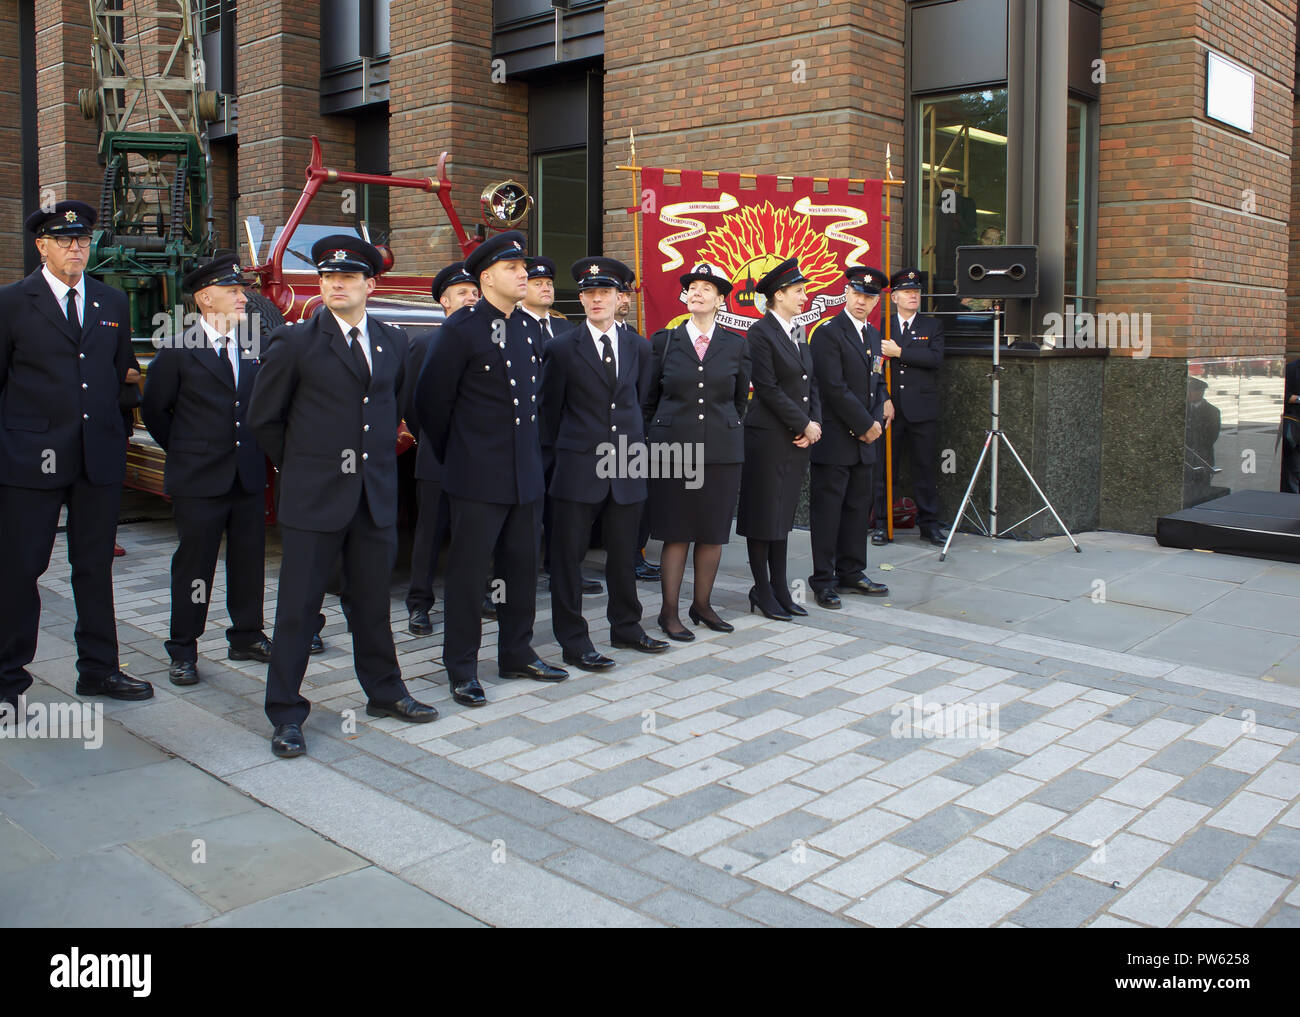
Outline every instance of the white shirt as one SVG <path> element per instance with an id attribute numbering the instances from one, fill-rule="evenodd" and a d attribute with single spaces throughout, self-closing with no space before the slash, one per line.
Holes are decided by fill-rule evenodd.
<path id="1" fill-rule="evenodd" d="M 855 317 L 847 309 L 843 311 L 850 323 L 857 333 L 859 339 L 866 343 L 864 331 L 869 323 L 869 319 L 860 321 Z"/>
<path id="2" fill-rule="evenodd" d="M 603 361 L 604 353 L 602 339 L 606 334 L 609 338 L 614 360 L 615 371 L 617 375 L 618 361 L 618 332 L 616 323 L 611 323 L 607 332 L 601 332 L 587 320 L 585 324 L 593 340 L 598 358 Z"/>
<path id="3" fill-rule="evenodd" d="M 75 287 L 70 287 L 59 279 L 49 270 L 48 266 L 42 266 L 42 272 L 44 277 L 54 294 L 57 304 L 66 315 L 66 297 L 70 288 L 76 292 L 76 304 L 79 321 L 84 328 L 86 320 L 85 273 L 80 276 Z"/>
<path id="4" fill-rule="evenodd" d="M 781 325 L 787 336 L 792 342 L 795 341 L 792 334 L 794 326 L 793 322 L 788 322 L 778 313 L 772 310 L 772 314 Z"/>
<path id="5" fill-rule="evenodd" d="M 218 332 L 206 319 L 201 317 L 200 323 L 208 339 L 210 345 L 215 349 L 219 348 L 225 358 L 231 363 L 236 386 L 238 382 L 240 370 L 239 361 L 239 345 L 232 332 L 224 335 Z"/>
<path id="6" fill-rule="evenodd" d="M 541 316 L 537 315 L 524 305 L 520 303 L 519 308 L 541 325 L 545 325 L 547 330 L 553 337 L 555 333 L 554 327 L 550 325 L 550 320 L 551 316 L 548 314 Z"/>
<path id="7" fill-rule="evenodd" d="M 373 373 L 373 358 L 371 353 L 368 335 L 368 316 L 363 316 L 362 320 L 355 326 L 350 325 L 336 314 L 331 311 L 342 334 L 349 345 L 349 349 L 352 341 L 349 334 L 353 327 L 359 328 L 359 335 L 355 341 L 360 343 L 370 371 Z"/>
<path id="8" fill-rule="evenodd" d="M 897 316 L 902 328 L 906 328 L 915 318 L 918 312 L 914 312 L 911 316 L 904 318 L 901 314 Z M 900 330 L 900 336 L 901 334 L 901 328 Z"/>
<path id="9" fill-rule="evenodd" d="M 708 342 L 712 341 L 713 335 L 716 330 L 716 320 L 708 333 L 702 333 L 695 324 L 693 318 L 687 320 L 686 325 L 688 336 L 693 345 L 697 344 L 700 337 L 704 336 Z"/>

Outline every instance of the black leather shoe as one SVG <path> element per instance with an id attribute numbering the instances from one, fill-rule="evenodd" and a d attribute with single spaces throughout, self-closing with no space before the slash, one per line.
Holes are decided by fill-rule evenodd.
<path id="1" fill-rule="evenodd" d="M 120 671 L 111 675 L 96 679 L 89 679 L 79 677 L 75 687 L 76 694 L 80 696 L 106 696 L 115 700 L 132 701 L 144 700 L 154 697 L 154 687 L 148 682 L 136 679 Z"/>
<path id="2" fill-rule="evenodd" d="M 815 596 L 817 604 L 825 609 L 836 610 L 841 609 L 842 604 L 840 599 L 834 590 L 828 590 L 824 589 L 815 591 Z"/>
<path id="3" fill-rule="evenodd" d="M 482 687 L 476 678 L 471 678 L 463 681 L 450 680 L 450 687 L 453 700 L 462 705 L 470 707 L 480 707 L 486 705 L 487 701 Z"/>
<path id="4" fill-rule="evenodd" d="M 638 581 L 649 582 L 659 582 L 661 579 L 661 572 L 660 568 L 647 562 L 642 559 L 635 564 L 635 576 Z"/>
<path id="5" fill-rule="evenodd" d="M 312 637 L 309 651 L 311 655 L 319 655 L 324 653 L 325 647 L 322 639 L 319 634 L 314 634 Z"/>
<path id="6" fill-rule="evenodd" d="M 561 655 L 564 662 L 586 671 L 600 671 L 607 670 L 615 666 L 615 661 L 593 650 L 577 654 L 565 652 Z"/>
<path id="7" fill-rule="evenodd" d="M 173 685 L 186 686 L 197 684 L 200 680 L 195 662 L 184 660 L 172 659 L 169 669 L 169 680 Z"/>
<path id="8" fill-rule="evenodd" d="M 672 640 L 680 642 L 687 642 L 694 641 L 696 637 L 693 632 L 683 626 L 680 628 L 670 628 L 662 615 L 658 619 L 658 623 L 662 631 Z M 675 623 L 680 626 L 680 620 Z"/>
<path id="9" fill-rule="evenodd" d="M 481 610 L 481 617 L 486 620 L 497 620 L 498 616 L 496 605 L 492 601 L 490 595 L 486 594 L 485 595 Z"/>
<path id="10" fill-rule="evenodd" d="M 920 539 L 928 542 L 936 546 L 943 547 L 948 538 L 949 532 L 941 526 L 921 531 Z"/>
<path id="11" fill-rule="evenodd" d="M 596 595 L 603 592 L 603 587 L 601 583 L 583 574 L 582 579 L 582 593 L 585 595 Z"/>
<path id="12" fill-rule="evenodd" d="M 559 682 L 565 680 L 568 676 L 568 671 L 550 666 L 539 658 L 520 668 L 499 671 L 499 677 L 507 679 L 529 679 L 550 682 Z"/>
<path id="13" fill-rule="evenodd" d="M 876 546 L 882 546 L 890 542 L 884 529 L 877 529 L 872 531 L 871 538 L 871 543 Z"/>
<path id="14" fill-rule="evenodd" d="M 714 631 L 726 633 L 734 632 L 734 626 L 722 620 L 710 609 L 711 617 L 704 615 L 693 603 L 688 611 L 688 615 L 693 623 L 702 624 Z"/>
<path id="15" fill-rule="evenodd" d="M 761 595 L 755 587 L 751 587 L 749 594 L 750 614 L 756 610 L 763 614 L 767 619 L 782 621 L 792 621 L 792 616 L 781 609 L 780 605 L 776 602 L 774 597 Z"/>
<path id="16" fill-rule="evenodd" d="M 300 724 L 284 724 L 276 727 L 271 742 L 272 754 L 282 758 L 290 758 L 303 755 L 306 750 L 306 743 Z"/>
<path id="17" fill-rule="evenodd" d="M 848 583 L 837 583 L 837 592 L 859 595 L 883 597 L 888 595 L 889 591 L 886 585 L 866 579 L 861 579 Z"/>
<path id="18" fill-rule="evenodd" d="M 795 603 L 788 590 L 781 588 L 773 587 L 773 597 L 784 613 L 798 617 L 805 617 L 809 614 L 803 607 Z"/>
<path id="19" fill-rule="evenodd" d="M 437 719 L 439 715 L 437 710 L 432 706 L 420 703 L 409 695 L 391 703 L 381 703 L 369 701 L 366 708 L 367 715 L 377 717 L 388 716 L 413 723 L 428 723 Z"/>
<path id="20" fill-rule="evenodd" d="M 242 647 L 231 646 L 228 651 L 228 659 L 238 661 L 251 660 L 268 664 L 271 658 L 272 642 L 264 636 L 254 642 Z"/>
<path id="21" fill-rule="evenodd" d="M 433 626 L 427 609 L 416 609 L 409 612 L 408 630 L 412 635 L 421 636 L 432 635 Z"/>
<path id="22" fill-rule="evenodd" d="M 657 654 L 665 652 L 669 647 L 668 642 L 650 637 L 643 633 L 636 639 L 632 640 L 611 639 L 611 645 L 617 649 L 630 649 L 649 654 Z"/>

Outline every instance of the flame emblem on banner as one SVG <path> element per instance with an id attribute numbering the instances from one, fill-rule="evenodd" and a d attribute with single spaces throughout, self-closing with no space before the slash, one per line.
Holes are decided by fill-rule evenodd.
<path id="1" fill-rule="evenodd" d="M 710 232 L 704 244 L 699 247 L 698 256 L 715 264 L 732 280 L 734 288 L 727 303 L 732 311 L 750 318 L 761 317 L 765 310 L 765 302 L 754 286 L 768 271 L 787 258 L 797 257 L 802 271 L 809 281 L 807 288 L 810 294 L 834 283 L 842 277 L 841 271 L 827 244 L 827 238 L 812 227 L 808 216 L 783 208 L 779 210 L 766 200 L 762 205 L 745 207 L 738 214 L 725 216 L 722 224 Z"/>

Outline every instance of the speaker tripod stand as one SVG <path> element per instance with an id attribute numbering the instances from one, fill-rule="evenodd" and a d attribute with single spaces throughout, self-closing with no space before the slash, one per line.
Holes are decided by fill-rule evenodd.
<path id="1" fill-rule="evenodd" d="M 940 561 L 944 561 L 962 520 L 969 507 L 973 514 L 973 520 L 984 536 L 995 539 L 999 536 L 998 509 L 999 461 L 999 446 L 1004 445 L 1014 458 L 1043 505 L 1037 510 L 1001 532 L 1011 531 L 1048 511 L 1079 554 L 1083 550 L 1063 522 L 1000 426 L 1000 325 L 1002 314 L 1002 301 L 995 298 L 993 302 L 994 318 L 993 365 L 991 376 L 991 421 L 984 444 L 941 554 Z M 990 463 L 989 521 L 987 526 L 971 504 L 972 494 L 977 480 L 986 461 Z"/>

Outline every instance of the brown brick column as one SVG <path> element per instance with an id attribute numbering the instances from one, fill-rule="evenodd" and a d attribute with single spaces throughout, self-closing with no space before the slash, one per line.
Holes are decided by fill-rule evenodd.
<path id="1" fill-rule="evenodd" d="M 1292 136 L 1294 129 L 1295 3 L 1279 5 L 1253 0 L 1228 19 L 1213 0 L 1115 0 L 1104 9 L 1102 42 L 1107 78 L 1102 90 L 1097 288 L 1103 310 L 1152 313 L 1153 357 L 1278 355 L 1285 345 Z M 1256 74 L 1254 132 L 1250 136 L 1204 116 L 1207 46 L 1248 67 Z M 1226 331 L 1229 319 L 1243 326 Z"/>
<path id="2" fill-rule="evenodd" d="M 328 167 L 351 171 L 355 164 L 353 121 L 345 117 L 327 117 L 320 115 L 320 13 L 319 4 L 270 0 L 260 2 L 240 5 L 238 17 L 240 216 L 260 215 L 266 230 L 261 253 L 264 259 L 274 227 L 284 223 L 301 193 L 313 134 L 319 135 Z M 328 186 L 323 188 L 307 218 L 312 222 L 340 225 L 346 221 L 340 210 L 341 188 Z"/>
<path id="3" fill-rule="evenodd" d="M 18 0 L 1 0 L 0 5 L 0 221 L 8 237 L 18 236 L 22 228 L 21 106 L 22 102 L 20 72 Z M 23 244 L 10 242 L 0 246 L 0 285 L 14 281 L 23 275 Z"/>
<path id="4" fill-rule="evenodd" d="M 480 220 L 479 196 L 485 185 L 511 177 L 528 182 L 527 86 L 513 82 L 494 82 L 491 61 L 492 3 L 488 0 L 393 0 L 391 7 L 390 120 L 390 172 L 399 176 L 435 176 L 439 153 L 450 150 L 454 206 L 470 235 Z M 444 265 L 460 258 L 460 250 L 436 195 L 402 189 L 391 193 L 392 244 L 399 271 L 431 275 Z"/>
<path id="5" fill-rule="evenodd" d="M 83 118 L 78 107 L 78 90 L 92 86 L 93 76 L 90 58 L 91 33 L 88 3 L 73 0 L 36 4 L 36 22 L 38 137 L 41 190 L 52 189 L 55 200 L 78 199 L 98 207 L 102 170 L 97 161 L 98 128 L 96 123 Z"/>

